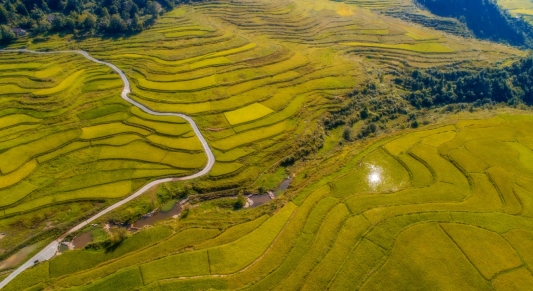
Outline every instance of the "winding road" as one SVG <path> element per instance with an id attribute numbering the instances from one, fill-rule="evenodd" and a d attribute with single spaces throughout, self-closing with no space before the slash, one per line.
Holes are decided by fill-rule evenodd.
<path id="1" fill-rule="evenodd" d="M 121 93 L 121 97 L 132 105 L 137 107 L 147 113 L 159 116 L 178 116 L 188 121 L 196 135 L 200 141 L 208 159 L 206 166 L 201 171 L 189 176 L 173 178 L 166 178 L 153 181 L 144 186 L 128 197 L 112 205 L 74 227 L 52 242 L 26 262 L 14 271 L 0 283 L 0 289 L 4 287 L 23 271 L 34 265 L 35 261 L 43 262 L 50 259 L 55 255 L 60 242 L 68 235 L 81 229 L 102 216 L 127 203 L 139 196 L 154 186 L 167 182 L 173 181 L 188 180 L 200 177 L 208 173 L 215 163 L 215 158 L 205 139 L 195 123 L 189 116 L 180 113 L 164 112 L 160 112 L 152 110 L 127 96 L 131 91 L 130 84 L 124 72 L 114 65 L 94 58 L 84 51 L 78 50 L 72 50 L 43 52 L 24 49 L 11 49 L 9 50 L 0 50 L 0 52 L 17 52 L 41 54 L 49 54 L 72 53 L 80 54 L 89 60 L 109 67 L 119 74 L 124 84 L 124 87 Z"/>

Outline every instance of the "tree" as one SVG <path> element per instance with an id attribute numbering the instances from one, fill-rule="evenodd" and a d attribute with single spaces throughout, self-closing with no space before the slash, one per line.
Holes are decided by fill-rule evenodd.
<path id="1" fill-rule="evenodd" d="M 28 16 L 29 15 L 28 11 L 26 7 L 23 3 L 19 2 L 16 7 L 16 9 L 17 13 L 18 13 L 24 16 Z"/>
<path id="2" fill-rule="evenodd" d="M 68 18 L 67 16 L 64 22 L 64 27 L 69 30 L 73 30 L 76 26 L 76 22 L 74 17 L 70 16 Z"/>
<path id="3" fill-rule="evenodd" d="M 12 27 L 19 27 L 34 33 L 44 33 L 48 31 L 58 31 L 65 30 L 83 33 L 85 29 L 88 33 L 102 32 L 108 32 L 112 33 L 129 31 L 136 32 L 153 25 L 160 14 L 164 13 L 159 2 L 151 0 L 0 0 L 0 23 Z M 171 6 L 181 1 L 169 0 L 165 2 Z"/>
<path id="4" fill-rule="evenodd" d="M 236 209 L 240 209 L 244 207 L 246 205 L 247 199 L 244 195 L 244 191 L 242 190 L 240 190 L 238 194 L 237 200 L 234 205 L 235 210 Z"/>
<path id="5" fill-rule="evenodd" d="M 362 127 L 361 131 L 358 136 L 360 138 L 362 138 L 374 133 L 377 131 L 378 127 L 375 123 L 371 122 L 363 128 Z"/>
<path id="6" fill-rule="evenodd" d="M 71 11 L 77 12 L 81 12 L 81 4 L 79 0 L 67 0 L 65 10 L 68 12 L 73 12 Z"/>
<path id="7" fill-rule="evenodd" d="M 346 126 L 343 132 L 343 136 L 344 140 L 349 141 L 351 141 L 351 128 L 347 126 L 347 128 Z"/>
<path id="8" fill-rule="evenodd" d="M 110 18 L 110 15 L 108 9 L 104 7 L 104 8 L 101 9 L 101 12 L 100 17 L 106 17 Z"/>
<path id="9" fill-rule="evenodd" d="M 122 2 L 122 8 L 121 15 L 124 20 L 126 20 L 130 19 L 132 15 L 131 12 L 132 9 L 134 4 L 131 0 L 126 0 Z"/>
<path id="10" fill-rule="evenodd" d="M 109 27 L 110 23 L 110 17 L 108 16 L 106 17 L 100 17 L 98 20 L 97 26 L 99 30 L 107 31 Z"/>
<path id="11" fill-rule="evenodd" d="M 143 30 L 143 23 L 140 19 L 139 15 L 136 12 L 133 17 L 132 22 L 130 28 L 133 31 L 139 31 Z"/>
<path id="12" fill-rule="evenodd" d="M 31 18 L 37 21 L 41 19 L 45 16 L 45 14 L 42 10 L 37 7 L 33 8 L 35 9 L 32 9 L 30 14 Z"/>
<path id="13" fill-rule="evenodd" d="M 149 2 L 145 9 L 145 12 L 148 14 L 153 15 L 157 15 L 158 13 L 158 9 L 156 4 L 154 4 L 156 3 L 152 1 L 150 2 Z"/>
<path id="14" fill-rule="evenodd" d="M 8 43 L 11 42 L 16 39 L 16 35 L 15 34 L 8 26 L 4 25 L 0 25 L 0 42 L 4 43 Z"/>
<path id="15" fill-rule="evenodd" d="M 110 22 L 110 15 L 107 8 L 103 7 L 105 8 L 102 8 L 97 23 L 97 27 L 98 29 L 106 31 L 108 29 Z"/>
<path id="16" fill-rule="evenodd" d="M 139 13 L 139 8 L 137 4 L 133 3 L 130 12 L 131 17 L 133 18 L 134 15 L 138 13 Z"/>
<path id="17" fill-rule="evenodd" d="M 8 13 L 4 7 L 0 5 L 0 24 L 7 24 L 8 22 Z"/>
<path id="18" fill-rule="evenodd" d="M 365 119 L 368 118 L 369 115 L 368 110 L 369 109 L 365 108 L 360 112 L 360 115 L 361 119 Z"/>
<path id="19" fill-rule="evenodd" d="M 50 22 L 45 19 L 41 19 L 37 24 L 37 29 L 36 27 L 35 31 L 43 33 L 43 32 L 47 32 L 47 31 L 51 30 L 52 24 L 51 26 Z"/>
<path id="20" fill-rule="evenodd" d="M 124 228 L 111 228 L 109 232 L 107 241 L 104 244 L 105 248 L 109 250 L 113 250 L 114 249 L 124 241 L 129 235 L 128 230 Z"/>
<path id="21" fill-rule="evenodd" d="M 180 215 L 180 220 L 183 219 L 187 218 L 188 214 L 189 216 L 190 210 L 190 208 L 187 204 L 181 212 Z"/>
<path id="22" fill-rule="evenodd" d="M 97 19 L 95 15 L 94 14 L 88 13 L 86 17 L 83 22 L 83 27 L 87 30 L 91 31 L 95 29 L 97 26 Z"/>
<path id="23" fill-rule="evenodd" d="M 160 0 L 160 2 L 167 10 L 171 10 L 174 6 L 174 5 L 173 1 L 169 0 Z"/>
<path id="24" fill-rule="evenodd" d="M 112 14 L 109 24 L 108 31 L 113 32 L 123 32 L 125 31 L 127 26 L 125 22 L 118 14 L 114 14 L 113 16 Z"/>
<path id="25" fill-rule="evenodd" d="M 59 31 L 63 29 L 65 25 L 65 19 L 63 15 L 61 14 L 57 14 L 52 22 L 52 30 Z"/>
<path id="26" fill-rule="evenodd" d="M 50 9 L 55 10 L 63 10 L 64 8 L 65 3 L 60 0 L 47 0 L 47 4 Z"/>

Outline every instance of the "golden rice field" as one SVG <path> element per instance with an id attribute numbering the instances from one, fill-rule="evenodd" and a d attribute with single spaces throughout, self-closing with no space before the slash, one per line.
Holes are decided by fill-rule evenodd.
<path id="1" fill-rule="evenodd" d="M 246 222 L 221 229 L 208 225 L 194 226 L 206 210 L 201 208 L 186 218 L 147 229 L 129 238 L 114 252 L 81 250 L 70 252 L 30 269 L 14 281 L 6 290 L 20 290 L 27 288 L 82 290 L 375 290 L 410 290 L 413 285 L 422 290 L 527 290 L 533 282 L 531 248 L 533 244 L 533 139 L 530 129 L 533 125 L 533 116 L 501 115 L 490 119 L 480 120 L 462 120 L 452 124 L 385 137 L 368 145 L 362 150 L 347 149 L 315 166 L 306 169 L 295 180 L 295 186 L 276 213 L 271 216 L 249 211 Z M 307 179 L 302 177 L 307 170 Z M 244 215 L 235 213 L 228 216 Z"/>
<path id="2" fill-rule="evenodd" d="M 222 188 L 252 183 L 262 171 L 294 150 L 294 141 L 310 132 L 313 126 L 305 126 L 305 122 L 315 124 L 321 112 L 332 105 L 332 98 L 349 92 L 368 78 L 365 68 L 377 66 L 384 72 L 393 71 L 405 66 L 425 67 L 466 62 L 473 66 L 495 62 L 521 55 L 520 51 L 497 45 L 462 39 L 380 15 L 358 3 L 350 4 L 327 1 L 279 1 L 242 0 L 238 1 L 222 1 L 184 5 L 164 15 L 153 28 L 137 35 L 121 39 L 89 39 L 75 43 L 76 47 L 87 51 L 98 58 L 118 65 L 132 81 L 132 97 L 155 110 L 181 112 L 192 115 L 215 150 L 219 170 L 210 182 L 196 184 L 199 191 L 206 191 L 209 187 Z M 46 43 L 29 44 L 31 49 L 70 49 L 74 44 L 53 37 Z M 243 150 L 254 153 L 230 161 L 246 165 L 238 171 L 226 162 L 226 156 Z"/>
<path id="3" fill-rule="evenodd" d="M 74 54 L 48 55 L 33 55 L 22 53 L 3 53 L 0 60 L 1 84 L 17 87 L 10 92 L 10 87 L 3 91 L 5 97 L 1 99 L 0 122 L 0 186 L 3 193 L 1 207 L 3 216 L 29 211 L 48 205 L 80 199 L 115 198 L 123 197 L 148 180 L 160 176 L 162 171 L 170 175 L 182 175 L 200 168 L 205 164 L 206 159 L 198 140 L 191 137 L 191 128 L 185 121 L 177 118 L 173 120 L 150 116 L 136 108 L 132 108 L 117 96 L 123 85 L 118 76 L 111 74 L 109 69 L 97 64 L 93 64 Z M 60 65 L 61 70 L 50 70 Z M 10 68 L 17 63 L 17 69 Z"/>
<path id="4" fill-rule="evenodd" d="M 323 112 L 339 106 L 338 98 L 373 77 L 374 72 L 391 72 L 403 67 L 428 67 L 458 64 L 475 67 L 491 65 L 523 55 L 521 51 L 504 46 L 459 38 L 382 15 L 358 1 L 343 3 L 322 0 L 308 1 L 221 0 L 215 2 L 186 4 L 160 17 L 155 26 L 138 34 L 124 37 L 77 39 L 52 35 L 45 43 L 24 39 L 11 46 L 40 50 L 82 49 L 99 59 L 115 64 L 126 74 L 132 85 L 130 97 L 154 110 L 189 114 L 195 120 L 216 156 L 217 163 L 209 175 L 193 182 L 194 191 L 202 193 L 239 187 L 258 187 L 262 180 L 257 178 L 299 148 L 297 143 L 318 129 Z M 0 227 L 12 233 L 0 241 L 0 248 L 12 252 L 29 234 L 36 235 L 60 224 L 63 228 L 103 206 L 96 201 L 109 202 L 125 196 L 154 178 L 185 175 L 203 167 L 206 158 L 190 127 L 182 120 L 152 117 L 120 100 L 121 81 L 109 68 L 70 54 L 40 55 L 1 53 L 0 58 L 0 198 Z M 235 273 L 256 260 L 259 252 L 275 242 L 271 232 L 258 249 L 238 265 L 227 267 L 224 263 L 241 245 L 217 249 L 217 256 L 212 267 L 203 262 L 185 274 L 178 270 L 172 276 L 188 276 Z M 282 218 L 272 218 L 273 230 L 281 230 L 302 205 L 297 203 L 284 209 Z M 329 198 L 309 231 L 308 241 L 331 205 L 347 213 L 334 194 Z M 204 259 L 212 251 L 196 251 L 180 259 L 184 262 Z M 159 283 L 160 264 L 151 271 L 148 287 Z M 137 279 L 143 268 L 135 267 L 120 276 Z M 199 235 L 201 242 L 217 235 L 211 230 Z M 19 222 L 21 213 L 38 227 Z M 387 6 L 394 1 L 377 1 Z M 215 284 L 234 284 L 224 280 Z M 54 221 L 59 214 L 68 216 Z M 342 215 L 331 219 L 344 220 Z M 179 245 L 172 250 L 181 251 Z"/>
<path id="5" fill-rule="evenodd" d="M 49 223 L 29 231 L 19 229 L 12 224 L 22 215 L 30 212 L 38 218 L 42 209 L 85 201 L 111 200 L 127 196 L 150 180 L 161 177 L 182 176 L 202 168 L 207 160 L 200 143 L 185 120 L 148 116 L 137 108 L 133 108 L 119 97 L 123 84 L 117 75 L 111 74 L 110 69 L 86 60 L 77 54 L 35 55 L 24 53 L 1 53 L 0 64 L 2 95 L 0 103 L 0 225 L 7 238 L 0 242 L 4 250 L 12 248 L 28 237 L 45 229 L 59 226 L 63 221 L 57 218 L 49 218 Z M 94 207 L 89 213 L 99 209 Z"/>

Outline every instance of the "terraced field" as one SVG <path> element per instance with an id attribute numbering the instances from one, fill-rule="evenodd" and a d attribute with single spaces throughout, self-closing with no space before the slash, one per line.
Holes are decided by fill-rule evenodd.
<path id="1" fill-rule="evenodd" d="M 378 14 L 359 5 L 326 1 L 281 1 L 242 0 L 238 1 L 221 1 L 185 5 L 163 16 L 154 28 L 124 39 L 92 39 L 76 42 L 76 46 L 91 53 L 94 57 L 116 64 L 133 80 L 131 98 L 156 110 L 182 112 L 193 116 L 216 151 L 217 164 L 210 180 L 196 183 L 195 188 L 200 192 L 252 184 L 260 173 L 296 150 L 294 142 L 313 134 L 314 126 L 305 126 L 317 123 L 320 113 L 335 103 L 335 97 L 347 93 L 370 77 L 368 72 L 393 73 L 405 66 L 424 67 L 465 63 L 464 66 L 478 66 L 511 58 L 524 53 L 503 46 L 462 39 Z M 48 42 L 28 45 L 33 49 L 69 49 L 74 45 L 52 37 Z"/>
<path id="2" fill-rule="evenodd" d="M 473 68 L 511 62 L 524 52 L 504 46 L 457 37 L 379 14 L 380 9 L 410 5 L 407 1 L 355 1 L 343 3 L 323 0 L 307 1 L 223 0 L 183 5 L 159 18 L 155 26 L 138 34 L 122 37 L 81 39 L 52 35 L 44 42 L 22 39 L 9 47 L 42 50 L 83 49 L 95 57 L 118 66 L 132 83 L 130 98 L 157 111 L 180 112 L 193 116 L 214 152 L 217 161 L 208 177 L 192 181 L 192 192 L 202 194 L 224 189 L 245 188 L 254 191 L 268 179 L 261 175 L 273 171 L 284 158 L 317 141 L 324 132 L 321 119 L 325 111 L 339 108 L 344 96 L 360 85 L 379 76 L 391 76 L 404 67 L 460 66 Z M 42 232 L 63 230 L 154 179 L 188 175 L 207 163 L 200 143 L 184 119 L 150 116 L 120 99 L 121 81 L 109 68 L 89 61 L 75 54 L 37 55 L 2 53 L 0 57 L 0 187 L 0 228 L 10 230 L 0 244 L 6 256 L 23 244 L 38 241 Z M 314 286 L 305 270 L 314 268 L 331 247 L 340 244 L 342 258 L 352 248 L 337 240 L 343 232 L 346 239 L 361 237 L 370 227 L 366 217 L 360 213 L 388 203 L 387 199 L 399 196 L 408 204 L 418 197 L 424 202 L 452 202 L 463 197 L 465 182 L 471 186 L 471 179 L 460 173 L 452 180 L 437 180 L 437 170 L 457 169 L 439 159 L 433 166 L 412 155 L 381 148 L 368 155 L 368 161 L 383 162 L 395 172 L 389 182 L 373 186 L 369 184 L 350 192 L 354 185 L 340 178 L 312 195 L 302 194 L 273 216 L 251 224 L 255 228 L 238 227 L 219 232 L 236 222 L 218 224 L 220 217 L 208 221 L 215 229 L 198 229 L 203 223 L 192 224 L 196 228 L 184 230 L 178 221 L 175 229 L 160 227 L 129 239 L 131 247 L 91 260 L 93 253 L 73 252 L 33 268 L 8 287 L 17 289 L 36 282 L 35 278 L 52 282 L 51 289 L 94 282 L 91 288 L 130 289 L 134 286 L 150 288 L 230 288 L 273 286 Z M 375 195 L 381 204 L 357 204 L 354 194 L 370 197 L 368 191 L 395 193 L 401 189 L 408 195 Z M 57 271 L 53 265 L 70 255 L 79 265 L 71 269 Z M 363 170 L 377 181 L 383 169 L 364 164 Z M 441 200 L 432 200 L 420 187 L 436 190 Z M 133 250 L 146 250 L 145 257 L 123 257 Z M 361 173 L 352 182 L 362 186 L 368 179 Z M 101 264 L 101 268 L 78 275 L 72 274 Z M 109 278 L 120 278 L 120 286 L 109 284 Z M 328 277 L 316 285 L 335 283 Z M 292 269 L 305 256 L 301 269 Z M 329 229 L 323 221 L 331 221 L 336 227 Z M 327 231 L 318 243 L 317 232 Z M 413 177 L 413 168 L 425 173 Z M 180 268 L 167 268 L 175 260 Z M 268 255 L 271 250 L 282 250 L 274 256 Z M 183 233 L 190 234 L 190 241 L 183 239 Z M 169 252 L 176 255 L 163 259 Z"/>
<path id="3" fill-rule="evenodd" d="M 463 120 L 454 124 L 389 137 L 371 144 L 358 153 L 348 150 L 323 162 L 319 169 L 330 169 L 344 160 L 344 165 L 325 176 L 314 167 L 307 172 L 318 172 L 297 183 L 298 190 L 293 191 L 290 200 L 272 216 L 262 216 L 224 230 L 201 228 L 182 228 L 189 218 L 146 230 L 129 239 L 113 253 L 86 251 L 71 252 L 31 269 L 15 280 L 6 290 L 21 290 L 45 280 L 49 289 L 91 290 L 206 290 L 244 289 L 249 290 L 405 290 L 416 285 L 422 289 L 437 288 L 448 290 L 526 290 L 533 282 L 530 248 L 533 244 L 533 137 L 529 130 L 533 124 L 532 116 L 502 115 L 486 120 Z M 66 260 L 78 264 L 67 268 Z"/>
<path id="4" fill-rule="evenodd" d="M 177 117 L 163 117 L 151 116 L 123 101 L 118 93 L 122 90 L 123 82 L 106 67 L 89 61 L 76 54 L 32 55 L 27 53 L 1 52 L 0 67 L 2 94 L 0 114 L 0 166 L 1 224 L 7 238 L 0 242 L 5 250 L 11 250 L 23 241 L 44 230 L 59 227 L 66 222 L 53 213 L 60 208 L 78 208 L 72 205 L 85 201 L 109 201 L 126 196 L 155 178 L 180 176 L 195 172 L 206 164 L 206 157 L 199 141 L 186 121 Z M 37 221 L 33 228 L 23 230 L 12 225 L 27 213 L 42 215 L 43 209 L 50 212 L 47 221 Z M 90 202 L 84 206 L 90 209 L 68 218 L 76 220 L 99 209 Z"/>
<path id="5" fill-rule="evenodd" d="M 528 0 L 498 0 L 497 3 L 503 8 L 507 10 L 512 14 L 516 16 L 521 17 L 533 25 L 533 2 Z"/>

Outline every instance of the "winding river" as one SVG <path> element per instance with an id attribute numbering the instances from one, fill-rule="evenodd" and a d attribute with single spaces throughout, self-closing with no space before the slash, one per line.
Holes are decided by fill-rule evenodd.
<path id="1" fill-rule="evenodd" d="M 128 97 L 130 91 L 130 84 L 124 72 L 114 65 L 110 63 L 98 60 L 91 56 L 87 52 L 80 50 L 72 50 L 43 52 L 24 49 L 11 49 L 9 50 L 0 50 L 0 52 L 12 52 L 42 54 L 59 54 L 63 53 L 80 54 L 89 60 L 109 67 L 119 74 L 124 84 L 123 89 L 121 93 L 121 97 L 128 102 L 149 114 L 160 116 L 178 116 L 188 121 L 196 135 L 200 141 L 207 156 L 207 164 L 201 171 L 189 176 L 173 178 L 166 178 L 153 181 L 147 184 L 128 197 L 112 205 L 74 227 L 52 242 L 26 262 L 14 271 L 0 283 L 0 289 L 4 287 L 23 271 L 33 266 L 36 261 L 42 262 L 51 259 L 56 253 L 59 243 L 68 235 L 81 229 L 93 221 L 136 198 L 154 186 L 167 182 L 193 179 L 207 174 L 211 169 L 215 162 L 215 158 L 205 139 L 198 128 L 193 119 L 186 115 L 178 113 L 168 112 L 160 112 L 152 110 L 144 105 Z"/>

